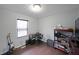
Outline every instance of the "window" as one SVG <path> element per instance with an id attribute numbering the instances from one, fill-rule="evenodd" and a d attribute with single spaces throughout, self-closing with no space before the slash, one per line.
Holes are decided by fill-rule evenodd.
<path id="1" fill-rule="evenodd" d="M 27 21 L 25 20 L 17 20 L 17 31 L 18 37 L 26 36 L 27 34 Z"/>

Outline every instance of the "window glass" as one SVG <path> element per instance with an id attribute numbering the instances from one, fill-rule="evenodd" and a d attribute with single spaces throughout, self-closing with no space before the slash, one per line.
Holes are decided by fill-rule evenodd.
<path id="1" fill-rule="evenodd" d="M 19 37 L 26 36 L 27 34 L 27 21 L 19 20 L 17 20 L 17 28 L 18 34 L 17 32 L 18 36 Z"/>

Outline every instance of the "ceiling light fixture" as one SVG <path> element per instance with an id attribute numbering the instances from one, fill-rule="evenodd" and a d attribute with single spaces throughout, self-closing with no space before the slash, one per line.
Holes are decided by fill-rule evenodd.
<path id="1" fill-rule="evenodd" d="M 33 4 L 32 6 L 32 10 L 36 12 L 42 11 L 41 10 L 41 5 L 39 4 Z"/>

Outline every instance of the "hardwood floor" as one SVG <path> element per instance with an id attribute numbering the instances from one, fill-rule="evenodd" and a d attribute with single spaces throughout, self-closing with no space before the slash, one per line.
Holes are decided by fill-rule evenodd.
<path id="1" fill-rule="evenodd" d="M 65 55 L 65 53 L 57 49 L 55 49 L 51 47 L 47 46 L 47 44 L 38 44 L 40 45 L 36 44 L 34 45 L 28 45 L 25 47 L 20 48 L 16 49 L 13 53 L 13 55 Z"/>

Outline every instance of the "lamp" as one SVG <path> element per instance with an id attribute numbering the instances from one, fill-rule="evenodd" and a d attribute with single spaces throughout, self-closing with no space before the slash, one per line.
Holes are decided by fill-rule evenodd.
<path id="1" fill-rule="evenodd" d="M 36 12 L 39 12 L 41 9 L 41 5 L 39 4 L 33 4 L 32 6 L 32 10 Z"/>

